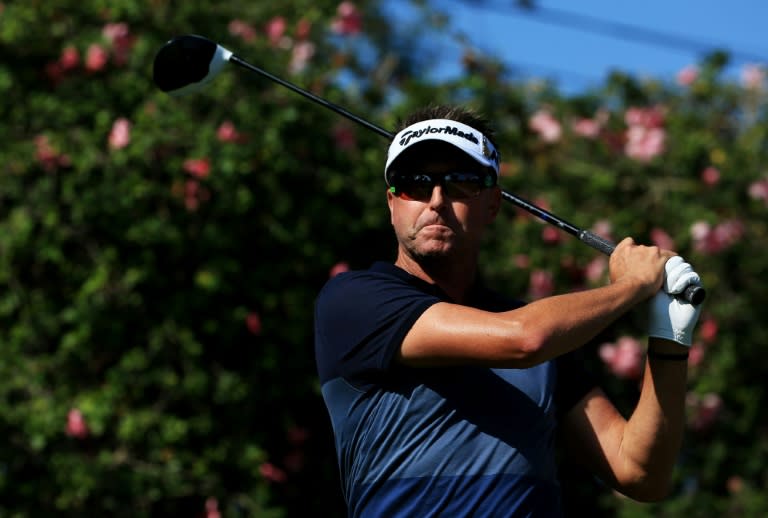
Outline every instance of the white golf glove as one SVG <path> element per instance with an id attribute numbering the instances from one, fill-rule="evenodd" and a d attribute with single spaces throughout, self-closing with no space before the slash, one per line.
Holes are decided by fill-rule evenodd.
<path id="1" fill-rule="evenodd" d="M 683 345 L 690 347 L 692 343 L 693 331 L 701 310 L 701 306 L 695 306 L 672 296 L 681 293 L 691 284 L 700 285 L 700 278 L 690 265 L 679 256 L 674 256 L 668 260 L 665 266 L 665 279 L 662 289 L 650 301 L 649 336 L 671 340 Z"/>

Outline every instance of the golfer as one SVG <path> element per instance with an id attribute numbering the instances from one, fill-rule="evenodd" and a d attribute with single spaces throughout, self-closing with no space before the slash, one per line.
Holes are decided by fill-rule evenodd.
<path id="1" fill-rule="evenodd" d="M 409 116 L 390 145 L 385 168 L 388 209 L 398 245 L 395 262 L 376 262 L 368 270 L 346 272 L 330 279 L 317 298 L 315 310 L 315 352 L 322 392 L 333 428 L 339 468 L 349 517 L 555 517 L 563 514 L 555 454 L 557 440 L 564 451 L 615 490 L 639 501 L 657 501 L 667 494 L 684 427 L 687 356 L 699 309 L 670 296 L 701 280 L 691 267 L 672 251 L 637 244 L 629 237 L 619 243 L 609 261 L 610 283 L 599 288 L 545 298 L 528 304 L 492 290 L 479 275 L 479 252 L 484 231 L 497 215 L 502 201 L 498 180 L 500 158 L 487 123 L 469 110 L 436 105 Z M 639 400 L 628 420 L 621 415 L 606 395 L 584 372 L 574 353 L 622 315 L 636 308 L 649 311 L 648 354 Z"/>

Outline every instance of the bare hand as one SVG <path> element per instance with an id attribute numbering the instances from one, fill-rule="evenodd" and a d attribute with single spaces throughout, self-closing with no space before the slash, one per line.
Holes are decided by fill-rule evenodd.
<path id="1" fill-rule="evenodd" d="M 637 245 L 632 238 L 628 237 L 621 241 L 616 247 L 609 260 L 609 275 L 612 283 L 627 282 L 635 284 L 645 296 L 649 297 L 659 291 L 664 280 L 665 264 L 670 257 L 678 255 L 671 251 L 652 246 Z"/>

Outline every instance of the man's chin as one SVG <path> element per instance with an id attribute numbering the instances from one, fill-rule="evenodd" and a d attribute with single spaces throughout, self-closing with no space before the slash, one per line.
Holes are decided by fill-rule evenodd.
<path id="1" fill-rule="evenodd" d="M 425 259 L 438 260 L 438 259 L 451 257 L 455 249 L 454 243 L 447 241 L 440 241 L 432 240 L 430 241 L 411 248 L 414 257 Z"/>

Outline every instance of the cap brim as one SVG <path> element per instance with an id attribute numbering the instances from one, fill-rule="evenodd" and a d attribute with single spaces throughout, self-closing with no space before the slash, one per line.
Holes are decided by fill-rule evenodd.
<path id="1" fill-rule="evenodd" d="M 446 119 L 431 119 L 414 124 L 397 133 L 389 147 L 385 169 L 385 179 L 389 184 L 389 176 L 390 168 L 403 153 L 417 144 L 427 141 L 441 141 L 456 147 L 482 166 L 493 169 L 498 178 L 499 168 L 499 154 L 492 142 L 480 132 L 465 124 Z"/>

